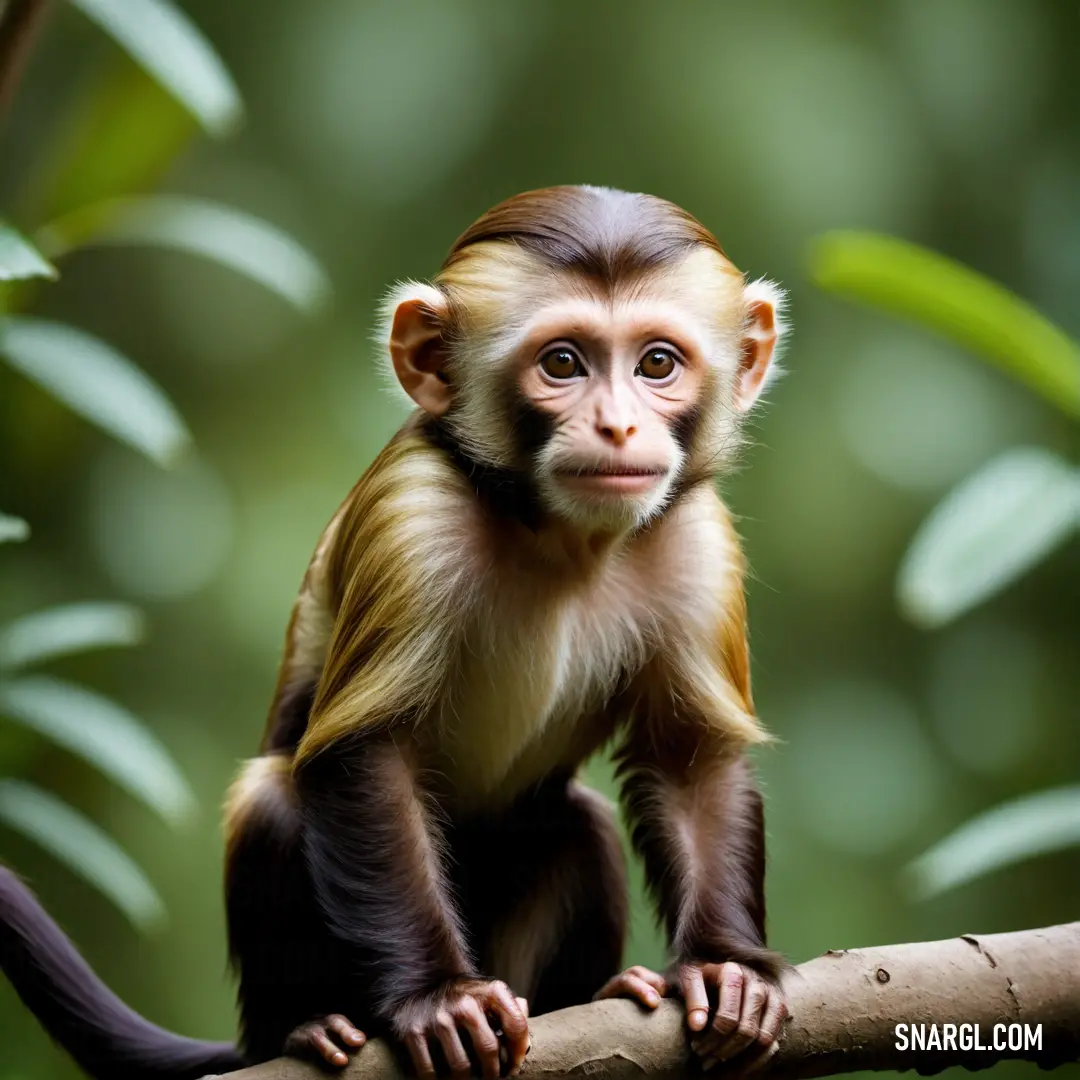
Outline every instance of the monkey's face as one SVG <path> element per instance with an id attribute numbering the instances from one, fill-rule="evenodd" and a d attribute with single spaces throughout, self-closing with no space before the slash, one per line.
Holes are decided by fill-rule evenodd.
<path id="1" fill-rule="evenodd" d="M 625 529 L 642 523 L 663 507 L 686 464 L 711 383 L 706 347 L 690 320 L 677 307 L 652 297 L 602 302 L 595 298 L 568 299 L 540 309 L 524 329 L 523 340 L 510 359 L 519 419 L 515 430 L 527 442 L 521 449 L 531 457 L 535 482 L 545 507 L 555 515 L 586 527 Z"/>
<path id="2" fill-rule="evenodd" d="M 580 272 L 558 271 L 510 244 L 479 244 L 440 276 L 439 287 L 409 283 L 394 291 L 387 306 L 387 339 L 395 376 L 412 399 L 430 414 L 441 418 L 459 446 L 475 461 L 528 476 L 547 512 L 584 530 L 622 531 L 642 524 L 667 507 L 676 489 L 717 474 L 737 442 L 740 416 L 758 396 L 776 341 L 775 288 L 747 285 L 739 272 L 718 252 L 702 247 L 653 269 L 604 282 Z"/>

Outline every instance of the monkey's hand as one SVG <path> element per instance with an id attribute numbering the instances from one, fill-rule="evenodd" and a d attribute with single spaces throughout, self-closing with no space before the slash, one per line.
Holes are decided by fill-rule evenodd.
<path id="1" fill-rule="evenodd" d="M 348 1052 L 359 1050 L 366 1041 L 366 1036 L 342 1015 L 333 1014 L 298 1026 L 289 1036 L 284 1046 L 284 1053 L 289 1056 L 318 1061 L 336 1067 L 344 1067 L 349 1061 Z"/>
<path id="2" fill-rule="evenodd" d="M 739 1063 L 746 1069 L 759 1067 L 776 1052 L 781 1025 L 787 1014 L 787 1004 L 783 992 L 776 981 L 744 964 L 728 962 L 722 964 L 704 963 L 680 963 L 676 969 L 677 989 L 685 1001 L 691 1048 L 701 1061 L 704 1071 L 739 1056 Z"/>
<path id="3" fill-rule="evenodd" d="M 459 978 L 451 981 L 434 993 L 411 999 L 398 1009 L 391 1022 L 394 1032 L 407 1048 L 419 1080 L 434 1080 L 436 1069 L 432 1058 L 430 1040 L 438 1045 L 454 1080 L 463 1080 L 471 1074 L 472 1064 L 461 1035 L 464 1031 L 485 1080 L 497 1080 L 504 1065 L 506 1075 L 515 1075 L 521 1067 L 529 1048 L 528 1007 L 525 999 L 516 997 L 504 982 L 477 978 Z"/>
<path id="4" fill-rule="evenodd" d="M 593 1000 L 620 997 L 631 998 L 651 1009 L 655 1009 L 659 1005 L 661 998 L 673 994 L 674 988 L 664 976 L 640 965 L 634 965 L 608 981 L 594 996 Z"/>

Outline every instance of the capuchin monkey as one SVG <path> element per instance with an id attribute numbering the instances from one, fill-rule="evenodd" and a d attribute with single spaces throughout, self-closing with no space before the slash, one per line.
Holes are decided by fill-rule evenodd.
<path id="1" fill-rule="evenodd" d="M 744 419 L 769 379 L 781 330 L 781 291 L 764 281 L 748 283 L 699 221 L 663 199 L 602 188 L 566 186 L 523 193 L 491 209 L 459 238 L 432 283 L 405 282 L 390 293 L 382 321 L 387 369 L 416 409 L 349 494 L 318 542 L 294 609 L 261 755 L 246 764 L 226 800 L 226 891 L 230 951 L 239 975 L 240 1051 L 162 1033 L 111 999 L 22 886 L 0 878 L 0 959 L 28 1005 L 94 1076 L 193 1077 L 289 1053 L 341 1067 L 372 1033 L 400 1043 L 418 1077 L 514 1074 L 528 1051 L 528 1016 L 605 997 L 627 996 L 652 1009 L 668 994 L 684 999 L 692 1051 L 707 1070 L 721 1060 L 755 1064 L 773 1051 L 787 1010 L 779 981 L 786 963 L 765 945 L 763 806 L 744 752 L 766 738 L 751 701 L 741 547 L 714 484 L 738 451 Z M 580 765 L 605 744 L 613 747 L 624 810 L 672 951 L 670 970 L 620 969 L 627 928 L 626 870 L 612 807 L 577 778 Z M 141 1024 L 153 1034 L 136 1073 L 125 1037 Z"/>

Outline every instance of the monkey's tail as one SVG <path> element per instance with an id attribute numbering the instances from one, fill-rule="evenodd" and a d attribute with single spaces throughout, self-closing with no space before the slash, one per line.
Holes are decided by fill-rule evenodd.
<path id="1" fill-rule="evenodd" d="M 231 1044 L 207 1042 L 185 1038 L 157 1027 L 126 1006 L 103 984 L 27 887 L 9 870 L 0 866 L 0 965 L 24 1003 L 57 1043 L 95 1080 L 195 1080 L 206 1075 L 237 1071 L 247 1063 Z"/>

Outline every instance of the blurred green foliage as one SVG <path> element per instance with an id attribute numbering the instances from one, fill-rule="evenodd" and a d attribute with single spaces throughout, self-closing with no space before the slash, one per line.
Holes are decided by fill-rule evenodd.
<path id="1" fill-rule="evenodd" d="M 51 608 L 24 616 L 0 628 L 0 715 L 81 758 L 174 826 L 191 818 L 196 805 L 193 792 L 163 745 L 141 720 L 101 694 L 55 678 L 21 674 L 21 668 L 56 657 L 105 646 L 136 644 L 142 637 L 143 615 L 126 604 L 82 603 Z M 306 311 L 321 305 L 329 291 L 325 275 L 315 260 L 285 233 L 250 215 L 202 200 L 130 197 L 127 184 L 149 175 L 170 144 L 149 139 L 125 155 L 126 170 L 112 172 L 121 196 L 78 206 L 37 231 L 34 244 L 15 228 L 0 222 L 0 283 L 58 278 L 57 268 L 37 250 L 43 246 L 54 260 L 92 243 L 149 245 L 199 254 L 246 274 Z M 191 434 L 167 395 L 138 367 L 106 343 L 62 323 L 16 313 L 35 299 L 34 288 L 9 286 L 0 298 L 0 358 L 59 402 L 163 467 L 171 467 L 190 450 Z M 212 134 L 228 133 L 242 113 L 239 95 L 221 60 L 186 16 L 166 0 L 141 0 L 133 5 L 107 0 L 76 0 L 77 5 L 108 32 Z M 106 834 L 72 806 L 24 781 L 0 779 L 0 822 L 31 839 L 114 902 L 136 927 L 149 929 L 163 922 L 165 905 L 139 866 Z M 109 89 L 97 118 L 100 133 L 133 114 L 129 96 Z M 94 170 L 102 149 L 95 140 L 84 140 L 79 154 L 66 160 L 64 175 Z M 18 8 L 0 7 L 0 32 L 25 46 L 33 40 L 22 31 Z M 27 540 L 30 531 L 23 520 L 3 515 L 0 539 Z M 7 87 L 20 67 L 14 49 L 5 47 L 0 53 L 11 58 Z M 150 88 L 138 98 L 160 103 L 160 92 Z"/>
<path id="2" fill-rule="evenodd" d="M 1080 853 L 1063 848 L 919 901 L 901 871 L 940 837 L 984 811 L 1041 790 L 1067 800 L 1080 766 L 1076 711 L 1080 556 L 1063 532 L 1024 575 L 984 604 L 951 611 L 932 635 L 912 624 L 894 602 L 895 571 L 932 508 L 979 468 L 1025 447 L 1075 462 L 1077 428 L 1068 415 L 946 337 L 834 299 L 813 284 L 813 241 L 833 232 L 901 236 L 976 272 L 1027 301 L 1065 335 L 1040 352 L 1050 365 L 1080 331 L 1075 299 L 1080 283 L 1080 122 L 1071 109 L 1080 11 L 1052 0 L 744 2 L 502 3 L 492 0 L 326 0 L 322 3 L 187 0 L 182 6 L 243 87 L 248 122 L 229 142 L 194 139 L 194 115 L 79 14 L 58 6 L 1 135 L 0 206 L 22 237 L 52 259 L 63 276 L 10 283 L 4 297 L 39 324 L 72 326 L 137 364 L 175 410 L 198 448 L 167 470 L 84 422 L 12 368 L 0 370 L 0 534 L 32 539 L 0 548 L 0 622 L 96 595 L 140 604 L 151 631 L 139 650 L 56 656 L 55 676 L 131 706 L 175 757 L 201 805 L 216 806 L 238 761 L 257 746 L 291 601 L 322 524 L 403 417 L 376 379 L 370 339 L 378 295 L 394 279 L 432 273 L 457 234 L 490 204 L 518 190 L 560 182 L 605 183 L 673 198 L 704 220 L 743 270 L 781 280 L 792 292 L 793 342 L 745 467 L 726 484 L 754 566 L 750 603 L 757 706 L 779 742 L 758 756 L 769 808 L 771 940 L 796 960 L 838 947 L 1039 925 L 1075 917 Z M 132 796 L 20 724 L 0 727 L 0 772 L 57 793 L 135 858 L 171 913 L 169 933 L 139 938 L 93 890 L 13 832 L 0 835 L 4 858 L 26 873 L 113 988 L 159 1023 L 201 1037 L 230 1037 L 235 1029 L 220 902 L 221 839 L 211 810 L 169 836 Z M 276 223 L 326 260 L 338 300 L 327 318 L 303 324 L 267 289 L 203 259 L 225 223 L 163 230 L 181 251 L 118 250 L 135 226 L 121 214 L 154 188 L 188 208 L 222 202 Z M 0 1077 L 75 1077 L 74 1071 L 0 986 Z M 661 947 L 635 872 L 633 959 L 655 962 Z M 1046 501 L 1017 498 L 1004 524 L 1038 516 Z M 299 271 L 288 299 L 321 296 Z M 1024 812 L 1064 822 L 1060 800 Z M 95 204 L 93 234 L 69 241 Z M 900 314 L 925 301 L 911 284 Z M 605 763 L 589 771 L 605 787 Z"/>
<path id="3" fill-rule="evenodd" d="M 837 233 L 825 234 L 815 244 L 810 269 L 815 282 L 823 288 L 911 318 L 921 324 L 939 330 L 997 364 L 1073 416 L 1080 417 L 1080 346 L 1010 291 L 961 264 L 919 246 L 890 237 L 866 233 Z"/>
<path id="4" fill-rule="evenodd" d="M 115 703 L 88 689 L 48 677 L 21 675 L 20 668 L 61 655 L 105 645 L 134 644 L 141 635 L 141 614 L 123 606 L 82 604 L 33 613 L 0 628 L 0 714 L 85 760 L 173 824 L 191 815 L 194 795 L 168 753 L 142 722 Z M 188 432 L 172 404 L 143 372 L 105 344 L 80 331 L 45 320 L 11 315 L 35 295 L 31 288 L 8 285 L 0 300 L 0 357 L 68 407 L 165 465 L 189 442 Z M 29 783 L 8 778 L 0 781 L 0 822 L 35 842 L 86 881 L 98 887 L 136 927 L 148 929 L 163 922 L 164 903 L 142 870 L 120 846 L 74 807 Z M 0 223 L 0 281 L 8 283 L 57 278 L 57 269 L 14 227 Z M 7 4 L 0 11 L 0 33 L 26 48 L 34 38 L 19 30 L 20 10 Z M 1 73 L 9 95 L 23 59 L 5 40 L 3 52 L 11 67 Z M 30 530 L 18 519 L 5 517 L 4 540 L 27 540 Z M 145 27 L 134 43 L 123 23 L 120 36 L 130 45 L 145 44 Z"/>
<path id="5" fill-rule="evenodd" d="M 942 501 L 919 530 L 901 566 L 897 591 L 901 606 L 914 622 L 929 626 L 943 625 L 1001 590 L 1080 529 L 1080 467 L 1046 451 L 1022 447 L 1007 451 L 966 479 Z M 811 271 L 819 286 L 904 315 L 952 337 L 1031 386 L 1071 416 L 1080 416 L 1080 346 L 1008 290 L 963 266 L 910 243 L 866 233 L 833 233 L 817 241 Z M 920 857 L 910 870 L 922 894 L 931 895 L 1017 861 L 1080 842 L 1080 787 L 1067 787 L 1015 800 L 975 817 Z"/>

